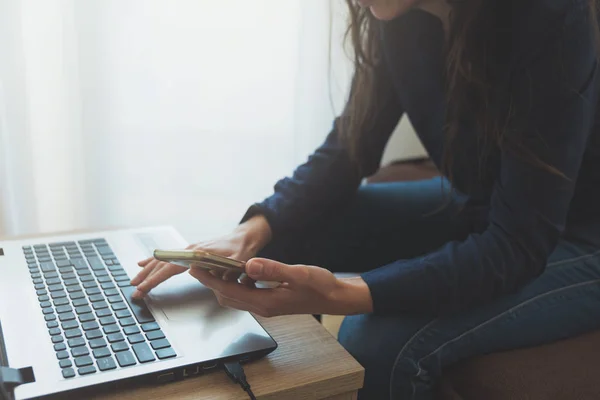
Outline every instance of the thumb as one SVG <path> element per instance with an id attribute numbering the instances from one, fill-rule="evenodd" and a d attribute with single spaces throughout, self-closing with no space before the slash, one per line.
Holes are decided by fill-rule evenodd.
<path id="1" fill-rule="evenodd" d="M 251 278 L 257 281 L 270 281 L 294 283 L 301 283 L 307 280 L 309 272 L 305 266 L 294 266 L 278 262 L 273 260 L 260 258 L 255 258 L 250 260 L 246 263 L 245 272 Z"/>

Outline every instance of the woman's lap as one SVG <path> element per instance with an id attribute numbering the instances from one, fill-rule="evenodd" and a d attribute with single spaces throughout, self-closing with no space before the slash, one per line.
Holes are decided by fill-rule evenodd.
<path id="1" fill-rule="evenodd" d="M 347 317 L 340 330 L 339 341 L 366 368 L 365 383 L 361 398 L 433 399 L 437 380 L 444 368 L 463 359 L 482 354 L 550 342 L 600 328 L 600 253 L 595 248 L 563 241 L 551 256 L 547 269 L 541 276 L 517 292 L 500 298 L 493 302 L 455 315 L 438 318 L 407 316 L 381 316 L 363 315 Z M 414 257 L 435 250 L 447 241 L 460 240 L 481 225 L 473 222 L 467 211 L 458 211 L 463 201 L 454 195 L 448 206 L 436 213 L 430 214 L 448 201 L 449 194 L 442 196 L 440 180 L 420 182 L 368 185 L 361 189 L 350 207 L 306 237 L 276 242 L 261 255 L 279 259 L 285 262 L 319 265 L 335 272 L 361 272 L 398 259 Z"/>

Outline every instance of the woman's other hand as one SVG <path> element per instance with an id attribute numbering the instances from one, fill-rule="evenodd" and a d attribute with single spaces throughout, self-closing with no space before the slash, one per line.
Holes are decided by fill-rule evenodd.
<path id="1" fill-rule="evenodd" d="M 264 217 L 259 215 L 254 217 L 240 225 L 231 233 L 218 239 L 191 245 L 186 249 L 199 249 L 219 255 L 242 261 L 246 261 L 255 256 L 271 239 L 271 231 L 267 221 Z M 137 288 L 133 295 L 134 298 L 141 298 L 161 283 L 173 276 L 185 272 L 187 268 L 177 265 L 159 261 L 152 257 L 137 263 L 143 269 L 131 280 L 131 284 Z M 232 274 L 222 277 L 228 280 L 237 280 L 237 276 Z"/>
<path id="2" fill-rule="evenodd" d="M 246 263 L 245 273 L 254 281 L 273 281 L 282 283 L 279 287 L 268 289 L 259 289 L 232 281 L 223 280 L 204 270 L 196 268 L 190 269 L 190 274 L 197 279 L 205 286 L 213 290 L 220 304 L 226 307 L 248 311 L 267 317 L 292 314 L 321 314 L 344 315 L 367 313 L 372 312 L 372 300 L 369 289 L 365 282 L 360 278 L 339 279 L 326 269 L 314 266 L 298 265 L 289 265 L 266 259 L 254 258 Z"/>

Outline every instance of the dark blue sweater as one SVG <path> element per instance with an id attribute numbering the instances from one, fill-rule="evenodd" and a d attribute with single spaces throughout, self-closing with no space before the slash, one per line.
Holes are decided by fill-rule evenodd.
<path id="1" fill-rule="evenodd" d="M 464 240 L 447 243 L 444 247 L 423 257 L 377 266 L 362 275 L 371 290 L 375 313 L 403 313 L 412 312 L 438 314 L 480 304 L 517 289 L 540 274 L 559 241 L 567 235 L 591 237 L 588 232 L 600 232 L 600 126 L 596 124 L 598 85 L 595 39 L 586 0 L 546 0 L 533 2 L 518 0 L 512 1 L 500 40 L 507 51 L 496 67 L 505 77 L 502 90 L 512 98 L 513 119 L 508 128 L 517 133 L 538 158 L 564 173 L 571 181 L 542 169 L 506 151 L 495 149 L 485 166 L 483 178 L 475 179 L 479 166 L 476 134 L 462 136 L 460 144 L 464 149 L 453 171 L 456 187 L 468 191 L 470 207 L 482 207 L 481 229 Z M 433 161 L 440 165 L 444 145 L 443 130 L 445 114 L 443 32 L 440 20 L 423 11 L 414 10 L 391 21 L 381 23 L 385 64 L 379 72 L 396 93 L 381 102 L 377 120 L 363 143 L 364 175 L 359 177 L 337 135 L 338 118 L 323 145 L 289 176 L 277 182 L 273 195 L 251 207 L 245 219 L 257 213 L 265 214 L 275 236 L 305 230 L 322 218 L 336 212 L 351 199 L 362 179 L 378 169 L 385 145 L 402 115 L 407 115 Z M 463 129 L 474 130 L 467 119 Z M 467 190 L 467 183 L 476 185 Z"/>

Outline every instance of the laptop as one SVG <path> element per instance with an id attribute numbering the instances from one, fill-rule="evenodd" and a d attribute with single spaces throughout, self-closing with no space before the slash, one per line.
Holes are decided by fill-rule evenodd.
<path id="1" fill-rule="evenodd" d="M 181 249 L 188 245 L 173 227 L 150 227 L 0 242 L 0 364 L 20 372 L 25 382 L 13 389 L 16 400 L 45 397 L 80 396 L 86 389 L 115 388 L 121 383 L 137 380 L 147 382 L 168 382 L 219 369 L 222 363 L 234 361 L 245 362 L 263 357 L 277 348 L 276 342 L 250 313 L 221 307 L 212 292 L 186 273 L 175 276 L 157 287 L 142 301 L 131 299 L 134 289 L 129 282 L 140 269 L 136 262 L 151 256 L 155 249 Z"/>

